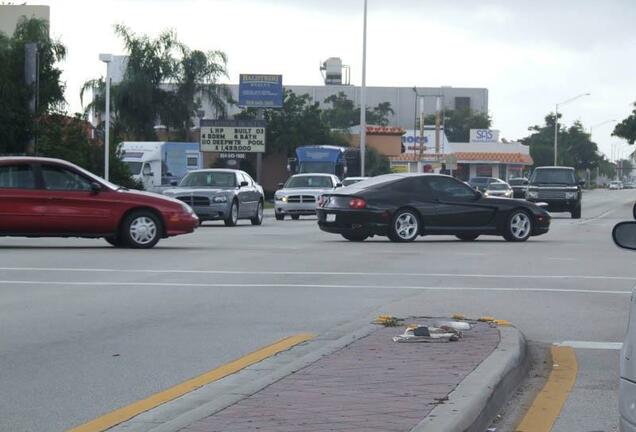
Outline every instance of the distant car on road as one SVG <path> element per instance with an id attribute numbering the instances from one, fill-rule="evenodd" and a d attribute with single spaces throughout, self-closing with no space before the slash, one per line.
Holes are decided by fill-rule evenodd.
<path id="1" fill-rule="evenodd" d="M 454 235 L 464 241 L 472 241 L 483 235 L 500 235 L 510 241 L 524 241 L 531 237 L 549 232 L 550 215 L 543 209 L 527 201 L 487 197 L 458 180 L 449 176 L 437 174 L 387 174 L 322 196 L 317 212 L 319 226 L 323 231 L 339 234 L 351 241 L 362 241 L 374 235 L 388 236 L 391 241 L 406 242 L 415 240 L 419 235 Z"/>
<path id="2" fill-rule="evenodd" d="M 315 215 L 317 202 L 320 196 L 342 186 L 338 177 L 330 174 L 297 174 L 290 177 L 285 184 L 280 183 L 280 189 L 275 192 L 275 216 L 276 220 L 283 220 L 287 214 L 294 220 L 298 220 L 301 215 Z"/>
<path id="3" fill-rule="evenodd" d="M 190 206 L 182 202 L 152 193 L 129 190 L 115 185 L 71 163 L 57 159 L 30 157 L 0 157 L 0 236 L 50 237 L 70 237 L 105 238 L 108 243 L 118 247 L 151 248 L 162 238 L 193 232 L 199 221 Z"/>
<path id="4" fill-rule="evenodd" d="M 494 197 L 513 198 L 513 188 L 507 183 L 502 181 L 494 183 L 496 182 L 491 183 L 486 187 L 484 191 L 484 195 L 488 197 Z"/>
<path id="5" fill-rule="evenodd" d="M 521 198 L 525 199 L 527 187 L 529 182 L 527 178 L 510 178 L 507 183 L 512 187 L 513 191 L 513 198 Z"/>
<path id="6" fill-rule="evenodd" d="M 474 177 L 469 179 L 469 185 L 480 192 L 484 192 L 488 186 L 492 183 L 497 183 L 502 181 L 498 178 L 488 177 Z"/>
<path id="7" fill-rule="evenodd" d="M 229 169 L 204 169 L 189 172 L 181 181 L 178 186 L 164 191 L 165 196 L 172 197 L 184 202 L 191 206 L 201 221 L 223 220 L 226 226 L 235 226 L 239 219 L 249 219 L 253 225 L 261 225 L 263 220 L 264 196 L 263 188 L 259 185 L 244 171 Z"/>
<path id="8" fill-rule="evenodd" d="M 348 177 L 342 180 L 342 185 L 346 187 L 351 185 L 365 180 L 369 178 L 370 177 Z"/>
<path id="9" fill-rule="evenodd" d="M 608 188 L 611 190 L 620 190 L 624 188 L 623 183 L 620 181 L 611 181 L 609 184 Z"/>
<path id="10" fill-rule="evenodd" d="M 530 177 L 526 197 L 527 201 L 546 203 L 548 211 L 555 212 L 570 212 L 573 219 L 579 219 L 581 214 L 582 189 L 583 181 L 577 181 L 575 170 L 571 167 L 546 166 L 536 168 Z"/>
<path id="11" fill-rule="evenodd" d="M 624 189 L 632 189 L 636 188 L 636 184 L 632 182 L 627 182 L 623 184 Z"/>

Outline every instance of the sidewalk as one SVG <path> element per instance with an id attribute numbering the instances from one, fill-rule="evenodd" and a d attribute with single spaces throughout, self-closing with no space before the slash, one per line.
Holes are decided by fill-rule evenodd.
<path id="1" fill-rule="evenodd" d="M 379 327 L 370 334 L 322 358 L 294 374 L 285 377 L 254 394 L 212 415 L 195 422 L 182 430 L 186 432 L 232 432 L 255 431 L 280 432 L 302 431 L 306 432 L 323 431 L 371 432 L 378 431 L 411 431 L 438 407 L 442 408 L 449 396 L 500 344 L 500 329 L 480 321 L 457 342 L 441 343 L 394 343 L 392 337 L 402 332 L 404 327 Z M 406 323 L 433 324 L 431 319 L 408 319 Z M 483 382 L 482 392 L 487 398 L 493 390 L 487 382 Z M 458 416 L 463 415 L 458 404 L 451 412 Z M 426 430 L 435 430 L 434 421 L 426 423 Z M 505 371 L 499 370 L 502 380 Z"/>

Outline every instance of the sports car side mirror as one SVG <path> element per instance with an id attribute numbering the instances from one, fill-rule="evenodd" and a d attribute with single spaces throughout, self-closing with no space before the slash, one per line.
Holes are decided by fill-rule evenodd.
<path id="1" fill-rule="evenodd" d="M 239 187 L 245 187 L 249 185 L 250 184 L 246 181 L 242 181 L 241 183 L 240 181 Z"/>
<path id="2" fill-rule="evenodd" d="M 284 183 L 279 183 L 278 186 L 279 189 L 283 189 L 284 187 Z"/>
<path id="3" fill-rule="evenodd" d="M 90 185 L 90 189 L 92 194 L 97 194 L 102 191 L 102 188 L 100 184 L 96 182 L 92 182 Z"/>
<path id="4" fill-rule="evenodd" d="M 484 195 L 480 190 L 476 190 L 475 193 L 475 200 L 481 199 Z"/>
<path id="5" fill-rule="evenodd" d="M 337 183 L 335 187 L 338 188 L 343 187 L 343 184 L 341 183 Z"/>
<path id="6" fill-rule="evenodd" d="M 612 235 L 613 240 L 617 246 L 623 248 L 632 250 L 636 250 L 636 222 L 630 221 L 625 222 L 620 222 L 613 228 Z"/>

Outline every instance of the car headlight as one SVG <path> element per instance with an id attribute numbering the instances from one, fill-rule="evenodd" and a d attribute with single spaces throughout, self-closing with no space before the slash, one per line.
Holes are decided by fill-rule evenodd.
<path id="1" fill-rule="evenodd" d="M 192 208 L 187 204 L 183 202 L 180 202 L 182 208 L 185 213 L 189 214 L 193 214 L 194 212 Z"/>
<path id="2" fill-rule="evenodd" d="M 565 198 L 568 199 L 576 199 L 577 197 L 577 192 L 566 192 L 565 194 Z"/>
<path id="3" fill-rule="evenodd" d="M 277 201 L 281 201 L 286 203 L 288 200 L 287 196 L 275 196 L 275 200 Z"/>
<path id="4" fill-rule="evenodd" d="M 214 202 L 212 203 L 226 203 L 227 201 L 227 197 L 225 196 L 215 196 L 212 201 Z"/>
<path id="5" fill-rule="evenodd" d="M 530 198 L 534 198 L 534 199 L 538 198 L 538 192 L 536 191 L 527 191 L 527 197 Z"/>

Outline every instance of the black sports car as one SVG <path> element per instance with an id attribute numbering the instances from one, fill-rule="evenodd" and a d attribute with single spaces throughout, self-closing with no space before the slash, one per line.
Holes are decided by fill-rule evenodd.
<path id="1" fill-rule="evenodd" d="M 549 232 L 550 214 L 536 205 L 523 200 L 487 197 L 460 181 L 450 176 L 435 174 L 389 174 L 380 176 L 340 189 L 333 193 L 321 196 L 317 211 L 319 226 L 323 231 L 340 234 L 350 241 L 362 241 L 374 235 L 388 236 L 392 241 L 401 242 L 413 241 L 420 235 L 454 235 L 464 241 L 471 241 L 482 235 L 500 235 L 509 241 L 524 241 L 531 237 Z"/>

